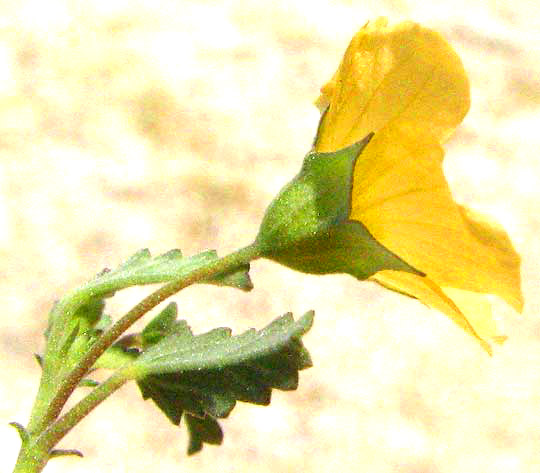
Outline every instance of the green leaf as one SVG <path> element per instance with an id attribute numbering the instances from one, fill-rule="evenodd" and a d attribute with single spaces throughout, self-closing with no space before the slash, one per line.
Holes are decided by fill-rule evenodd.
<path id="1" fill-rule="evenodd" d="M 103 313 L 105 306 L 103 295 L 93 296 L 81 299 L 80 303 L 70 319 L 66 323 L 64 328 L 58 339 L 57 351 L 53 354 L 49 351 L 47 362 L 51 367 L 51 363 L 56 365 L 54 376 L 59 378 L 73 367 L 85 353 L 89 346 L 97 337 L 111 322 L 111 318 Z M 55 321 L 51 317 L 49 321 L 49 326 L 45 334 L 47 339 L 49 336 L 51 324 Z M 40 356 L 39 364 L 43 367 L 44 362 L 43 357 Z"/>
<path id="2" fill-rule="evenodd" d="M 58 366 L 58 370 L 55 374 L 59 379 L 66 373 L 73 369 L 88 350 L 90 346 L 95 340 L 99 333 L 95 329 L 87 327 L 87 321 L 82 317 L 75 317 L 69 321 L 68 325 L 61 341 L 58 353 L 55 357 Z"/>
<path id="3" fill-rule="evenodd" d="M 222 369 L 234 364 L 246 362 L 267 355 L 272 354 L 288 346 L 307 332 L 311 326 L 313 319 L 313 312 L 308 312 L 296 322 L 290 313 L 284 315 L 276 320 L 259 332 L 253 329 L 236 336 L 231 336 L 231 330 L 226 328 L 215 329 L 203 335 L 190 337 L 185 334 L 179 334 L 175 333 L 164 338 L 140 355 L 134 364 L 134 370 L 138 372 L 140 376 L 206 369 Z"/>
<path id="4" fill-rule="evenodd" d="M 188 428 L 190 439 L 188 449 L 188 455 L 192 455 L 198 452 L 202 449 L 204 443 L 215 445 L 221 445 L 223 438 L 223 432 L 218 422 L 210 416 L 206 416 L 203 418 L 199 418 L 186 414 L 185 419 Z"/>
<path id="5" fill-rule="evenodd" d="M 80 289 L 74 293 L 77 294 L 78 303 L 71 317 L 72 320 L 77 318 L 80 328 L 80 332 L 86 332 L 88 329 L 93 328 L 101 327 L 105 325 L 108 318 L 103 312 L 105 305 L 104 297 L 107 296 L 102 294 L 84 293 Z M 53 308 L 49 316 L 49 324 L 45 333 L 45 337 L 48 338 L 51 327 L 55 319 L 56 312 Z"/>
<path id="6" fill-rule="evenodd" d="M 89 299 L 87 303 L 80 306 L 78 310 L 75 312 L 74 317 L 80 319 L 81 329 L 83 331 L 96 326 L 101 320 L 103 316 L 103 311 L 105 307 L 105 302 L 103 298 L 99 297 L 94 297 Z"/>
<path id="7" fill-rule="evenodd" d="M 68 355 L 69 351 L 72 346 L 74 342 L 80 334 L 80 320 L 76 319 L 71 320 L 69 325 L 66 329 L 60 345 L 59 356 L 64 358 Z"/>
<path id="8" fill-rule="evenodd" d="M 93 388 L 99 386 L 100 383 L 94 380 L 90 379 L 83 379 L 79 382 L 78 386 L 80 387 L 84 387 Z"/>
<path id="9" fill-rule="evenodd" d="M 86 317 L 88 313 L 86 309 L 76 311 L 74 318 L 70 320 L 68 327 L 63 335 L 58 353 L 55 358 L 58 362 L 59 369 L 55 374 L 59 379 L 66 373 L 75 367 L 80 360 L 87 352 L 90 347 L 101 333 L 105 329 L 111 324 L 111 319 L 108 315 L 101 314 L 96 318 L 97 312 L 92 316 L 90 320 Z M 116 369 L 133 360 L 133 354 L 119 346 L 113 345 L 102 355 L 94 365 L 93 369 L 103 368 L 110 369 Z M 84 379 L 79 383 L 79 387 L 94 387 L 98 385 L 96 381 L 89 379 Z M 98 303 L 94 307 L 100 307 L 99 311 L 103 310 L 104 304 Z M 82 306 L 85 308 L 95 305 L 91 302 Z M 41 365 L 43 362 L 42 357 L 38 357 Z M 89 327 L 89 322 L 93 325 Z"/>
<path id="10" fill-rule="evenodd" d="M 98 321 L 94 326 L 93 328 L 98 332 L 102 332 L 106 330 L 111 326 L 113 322 L 112 318 L 108 315 L 104 314 L 103 313 L 101 317 Z"/>
<path id="11" fill-rule="evenodd" d="M 213 445 L 221 444 L 223 437 L 223 433 L 216 419 L 209 415 L 206 415 L 202 409 L 198 409 L 194 404 L 192 400 L 193 395 L 189 393 L 180 393 L 172 386 L 170 390 L 156 382 L 156 377 L 149 377 L 137 382 L 144 399 L 151 398 L 160 409 L 174 425 L 179 425 L 183 416 L 188 428 L 189 439 L 188 454 L 191 455 L 201 450 L 204 443 L 215 444 Z M 189 410 L 192 412 L 196 411 L 198 416 L 194 416 L 185 411 Z"/>
<path id="12" fill-rule="evenodd" d="M 133 286 L 168 282 L 186 275 L 192 271 L 218 259 L 217 253 L 213 251 L 206 251 L 188 258 L 184 258 L 179 250 L 173 250 L 153 258 L 148 249 L 142 249 L 115 270 L 102 272 L 93 280 L 84 285 L 80 290 L 87 293 L 91 293 L 93 297 L 109 295 L 118 290 Z M 247 291 L 253 288 L 248 274 L 249 264 L 240 270 L 213 280 L 207 283 L 234 287 Z"/>
<path id="13" fill-rule="evenodd" d="M 317 274 L 348 273 L 359 279 L 365 279 L 379 271 L 387 269 L 407 271 L 423 275 L 421 273 L 376 241 L 363 224 L 350 219 L 352 182 L 356 160 L 374 134 L 370 134 L 361 141 L 341 150 L 330 153 L 311 152 L 306 156 L 300 173 L 281 191 L 268 208 L 256 239 L 263 256 L 299 271 Z"/>
<path id="14" fill-rule="evenodd" d="M 313 312 L 309 312 L 296 322 L 290 313 L 282 316 L 260 331 L 250 330 L 234 337 L 229 329 L 217 329 L 195 337 L 184 321 L 172 321 L 171 312 L 159 314 L 147 327 L 147 333 L 157 334 L 156 327 L 169 327 L 162 331 L 161 339 L 149 346 L 132 365 L 143 399 L 152 399 L 174 425 L 179 425 L 183 414 L 192 418 L 185 417 L 191 436 L 189 452 L 193 453 L 201 449 L 202 443 L 220 443 L 223 436 L 215 418 L 227 418 L 238 400 L 266 406 L 270 403 L 272 389 L 293 390 L 298 387 L 298 371 L 312 366 L 309 354 L 300 339 L 310 329 L 313 319 Z"/>
<path id="15" fill-rule="evenodd" d="M 108 348 L 100 357 L 93 366 L 93 369 L 99 369 L 116 370 L 131 362 L 139 356 L 139 350 L 127 348 L 118 343 Z"/>
<path id="16" fill-rule="evenodd" d="M 165 336 L 171 334 L 176 323 L 177 313 L 177 307 L 176 303 L 171 303 L 155 317 L 150 321 L 141 333 L 142 338 L 143 348 L 147 347 L 154 344 L 160 340 Z"/>

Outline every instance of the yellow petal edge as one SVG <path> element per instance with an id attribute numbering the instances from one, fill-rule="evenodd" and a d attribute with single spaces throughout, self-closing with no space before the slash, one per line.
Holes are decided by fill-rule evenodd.
<path id="1" fill-rule="evenodd" d="M 486 294 L 498 295 L 519 312 L 523 306 L 520 278 L 520 259 L 504 229 L 487 219 L 455 203 L 443 173 L 444 152 L 441 145 L 465 116 L 469 108 L 469 83 L 460 59 L 441 35 L 412 22 L 405 22 L 390 28 L 386 19 L 381 18 L 364 26 L 353 38 L 338 69 L 329 83 L 324 86 L 317 104 L 325 114 L 320 126 L 315 148 L 319 151 L 335 151 L 358 141 L 374 130 L 375 135 L 355 164 L 350 218 L 362 222 L 378 241 L 414 267 L 425 273 L 426 277 L 394 271 L 381 271 L 371 278 L 389 288 L 412 296 L 441 311 L 478 340 L 484 349 L 491 353 L 488 341 L 499 341 L 505 338 L 497 334 Z"/>

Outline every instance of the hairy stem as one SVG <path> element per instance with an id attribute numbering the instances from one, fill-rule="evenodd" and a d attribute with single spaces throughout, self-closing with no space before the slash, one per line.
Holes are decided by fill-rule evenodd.
<path id="1" fill-rule="evenodd" d="M 131 378 L 122 368 L 109 377 L 109 378 L 94 389 L 65 414 L 57 420 L 41 434 L 41 438 L 44 445 L 49 449 L 55 445 L 81 420 L 99 404 L 123 385 Z"/>
<path id="2" fill-rule="evenodd" d="M 36 438 L 33 439 L 21 448 L 20 454 L 14 469 L 12 473 L 38 473 L 42 471 L 51 455 L 51 449 L 79 422 L 92 410 L 104 400 L 118 389 L 131 378 L 126 370 L 120 369 L 92 391 L 64 415 L 50 426 Z"/>
<path id="3" fill-rule="evenodd" d="M 33 437 L 37 437 L 47 429 L 58 417 L 66 402 L 81 380 L 88 372 L 97 360 L 130 326 L 155 307 L 168 298 L 185 288 L 195 283 L 207 281 L 224 274 L 230 273 L 246 265 L 251 261 L 260 257 L 259 247 L 255 243 L 196 269 L 179 279 L 166 284 L 148 296 L 136 305 L 122 317 L 94 343 L 77 365 L 62 381 L 51 401 L 47 403 L 43 410 L 34 408 L 37 415 L 31 417 L 28 430 Z M 40 402 L 39 392 L 36 407 Z"/>

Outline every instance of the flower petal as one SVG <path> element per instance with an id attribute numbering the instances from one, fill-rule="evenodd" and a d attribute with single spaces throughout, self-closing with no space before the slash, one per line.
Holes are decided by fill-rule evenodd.
<path id="1" fill-rule="evenodd" d="M 482 339 L 495 342 L 500 343 L 507 338 L 499 334 L 497 330 L 495 322 L 492 316 L 492 307 L 490 302 L 485 295 L 459 289 L 442 287 L 442 290 L 454 303 L 464 315 L 475 331 Z"/>
<path id="2" fill-rule="evenodd" d="M 322 88 L 322 94 L 317 102 L 320 109 L 329 106 L 320 127 L 315 149 L 321 151 L 334 151 L 358 141 L 371 132 L 377 132 L 390 122 L 406 122 L 411 126 L 421 129 L 429 128 L 439 141 L 447 138 L 462 120 L 469 108 L 469 83 L 460 59 L 440 34 L 411 22 L 404 22 L 390 29 L 385 18 L 381 18 L 369 23 L 357 33 L 351 42 L 337 71 L 331 81 Z"/>
<path id="3" fill-rule="evenodd" d="M 522 294 L 520 289 L 521 285 L 520 278 L 520 265 L 521 261 L 520 257 L 515 250 L 506 232 L 499 224 L 482 215 L 462 206 L 457 206 L 462 217 L 466 227 L 470 234 L 477 244 L 481 246 L 492 254 L 496 260 L 496 263 L 506 275 L 506 279 L 507 283 L 501 285 L 498 294 L 518 312 L 522 312 L 524 303 Z"/>
<path id="4" fill-rule="evenodd" d="M 356 162 L 353 186 L 350 218 L 362 222 L 379 242 L 412 266 L 422 271 L 440 287 L 451 287 L 480 293 L 495 294 L 499 296 L 519 311 L 523 305 L 520 287 L 520 258 L 513 248 L 507 235 L 503 230 L 459 206 L 454 202 L 442 170 L 443 150 L 434 138 L 418 130 L 405 127 L 388 126 L 375 135 Z"/>
<path id="5" fill-rule="evenodd" d="M 485 341 L 495 337 L 495 328 L 491 313 L 491 305 L 482 305 L 482 301 L 475 299 L 476 309 L 481 308 L 482 312 L 475 315 L 474 320 L 477 324 L 473 325 L 455 302 L 445 294 L 441 288 L 427 277 L 423 277 L 410 273 L 387 270 L 376 273 L 371 279 L 389 289 L 406 294 L 418 299 L 430 307 L 439 310 L 447 316 L 466 332 L 473 336 L 491 356 L 492 352 L 490 345 Z M 468 301 L 465 295 L 459 301 L 470 309 L 473 309 L 472 305 L 473 299 L 471 294 Z"/>

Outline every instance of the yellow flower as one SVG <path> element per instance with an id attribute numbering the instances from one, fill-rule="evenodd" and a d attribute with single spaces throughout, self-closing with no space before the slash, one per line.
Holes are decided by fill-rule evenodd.
<path id="1" fill-rule="evenodd" d="M 365 25 L 353 38 L 338 69 L 329 83 L 324 86 L 317 104 L 324 113 L 315 144 L 316 151 L 327 152 L 336 151 L 359 141 L 373 131 L 374 136 L 357 159 L 354 169 L 349 219 L 363 223 L 375 239 L 425 276 L 403 271 L 387 270 L 379 271 L 370 278 L 387 287 L 412 296 L 443 312 L 479 341 L 490 352 L 488 341 L 500 341 L 491 313 L 491 306 L 485 294 L 498 295 L 518 311 L 522 311 L 523 301 L 520 288 L 520 259 L 503 229 L 454 202 L 442 169 L 444 153 L 441 145 L 465 116 L 469 108 L 469 83 L 460 59 L 440 34 L 408 21 L 389 28 L 385 18 Z"/>

